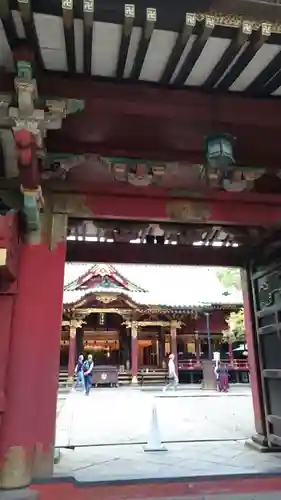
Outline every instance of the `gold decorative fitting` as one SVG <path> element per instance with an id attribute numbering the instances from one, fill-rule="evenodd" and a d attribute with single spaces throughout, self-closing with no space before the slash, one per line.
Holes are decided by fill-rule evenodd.
<path id="1" fill-rule="evenodd" d="M 72 10 L 73 6 L 73 0 L 62 0 L 62 8 L 68 10 Z"/>
<path id="2" fill-rule="evenodd" d="M 84 0 L 83 3 L 83 11 L 86 13 L 93 13 L 94 11 L 94 0 Z"/>
<path id="3" fill-rule="evenodd" d="M 213 29 L 215 26 L 215 20 L 214 16 L 211 16 L 207 15 L 205 19 L 206 27 L 211 28 Z"/>
<path id="4" fill-rule="evenodd" d="M 250 35 L 252 32 L 252 23 L 251 23 L 247 21 L 243 21 L 242 26 L 242 30 L 244 34 Z"/>
<path id="5" fill-rule="evenodd" d="M 147 21 L 156 22 L 157 18 L 157 12 L 155 8 L 147 8 L 146 12 L 147 20 Z"/>
<path id="6" fill-rule="evenodd" d="M 181 328 L 182 324 L 182 322 L 181 321 L 173 320 L 170 322 L 171 332 L 172 337 L 173 335 L 176 336 L 176 333 L 177 329 Z"/>
<path id="7" fill-rule="evenodd" d="M 195 221 L 207 221 L 210 217 L 210 209 L 208 205 L 204 203 L 197 202 L 179 201 L 173 201 L 167 203 L 166 208 L 166 212 L 168 217 L 172 220 L 176 220 L 184 222 Z"/>
<path id="8" fill-rule="evenodd" d="M 23 195 L 27 197 L 36 198 L 36 201 L 39 206 L 43 207 L 44 205 L 44 200 L 41 186 L 38 186 L 36 189 L 32 190 L 30 189 L 26 189 L 21 185 L 20 189 Z"/>
<path id="9" fill-rule="evenodd" d="M 76 335 L 76 327 L 72 326 L 70 326 L 70 337 L 71 339 L 75 339 Z"/>
<path id="10" fill-rule="evenodd" d="M 108 304 L 116 300 L 116 296 L 112 295 L 97 295 L 96 298 L 97 301 L 100 302 L 105 303 L 103 304 Z"/>
<path id="11" fill-rule="evenodd" d="M 138 334 L 138 322 L 134 321 L 132 321 L 131 324 L 131 334 L 132 338 L 136 339 Z"/>
<path id="12" fill-rule="evenodd" d="M 196 24 L 196 17 L 195 13 L 186 13 L 186 25 L 191 26 L 193 26 L 193 28 Z"/>
<path id="13" fill-rule="evenodd" d="M 255 19 L 249 19 L 249 15 L 247 20 L 243 16 L 234 14 L 228 14 L 217 12 L 212 11 L 208 13 L 197 13 L 195 16 L 197 21 L 201 22 L 205 18 L 211 15 L 213 16 L 215 25 L 220 26 L 232 28 L 238 28 L 242 27 L 243 32 L 246 33 L 251 34 L 252 31 L 258 31 L 261 27 L 262 31 L 262 34 L 269 37 L 271 33 L 281 33 L 281 23 L 271 23 L 268 21 L 262 22 Z M 251 28 L 251 32 L 244 31 L 244 23 L 246 26 L 246 30 Z"/>
<path id="14" fill-rule="evenodd" d="M 125 4 L 125 17 L 130 18 L 134 18 L 135 16 L 135 5 L 133 4 Z"/>
<path id="15" fill-rule="evenodd" d="M 262 35 L 266 36 L 270 36 L 271 34 L 271 24 L 267 23 L 262 23 L 261 27 L 262 29 Z"/>

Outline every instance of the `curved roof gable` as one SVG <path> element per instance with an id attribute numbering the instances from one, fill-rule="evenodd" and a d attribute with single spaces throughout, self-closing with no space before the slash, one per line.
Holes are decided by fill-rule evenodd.
<path id="1" fill-rule="evenodd" d="M 88 269 L 81 275 L 69 283 L 65 285 L 64 290 L 65 292 L 69 291 L 93 292 L 96 290 L 99 291 L 112 289 L 119 292 L 144 293 L 147 291 L 129 280 L 112 265 L 106 264 L 96 264 L 89 269 Z"/>

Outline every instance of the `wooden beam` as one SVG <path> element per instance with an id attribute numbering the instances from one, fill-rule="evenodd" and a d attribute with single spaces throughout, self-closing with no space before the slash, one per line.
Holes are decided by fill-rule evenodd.
<path id="1" fill-rule="evenodd" d="M 105 156 L 130 156 L 152 160 L 185 161 L 191 163 L 203 163 L 203 146 L 204 136 L 210 133 L 210 123 L 214 130 L 220 130 L 233 134 L 237 139 L 234 152 L 237 165 L 258 168 L 270 168 L 279 170 L 281 153 L 280 131 L 281 125 L 281 99 L 259 99 L 245 98 L 231 94 L 209 94 L 187 89 L 171 91 L 167 89 L 133 85 L 96 82 L 87 77 L 66 78 L 46 73 L 37 79 L 40 96 L 61 96 L 65 98 L 85 99 L 85 108 L 83 112 L 71 117 L 71 121 L 66 121 L 62 129 L 48 134 L 47 143 L 48 151 L 56 153 L 89 154 L 99 154 Z M 2 74 L 0 81 L 0 92 L 13 92 L 13 86 L 9 75 Z"/>
<path id="2" fill-rule="evenodd" d="M 130 78 L 134 80 L 138 80 L 140 76 L 142 68 L 147 52 L 157 19 L 157 12 L 155 8 L 146 8 L 146 16 L 145 25 L 143 29 L 142 28 L 142 33 L 137 52 L 132 69 L 130 76 Z"/>
<path id="3" fill-rule="evenodd" d="M 92 57 L 93 32 L 94 12 L 94 0 L 83 0 L 83 21 L 84 29 L 83 44 L 84 66 L 84 71 L 87 75 L 91 75 Z"/>
<path id="4" fill-rule="evenodd" d="M 76 59 L 75 55 L 74 26 L 73 0 L 61 0 L 62 12 L 64 28 L 65 47 L 66 51 L 68 71 L 71 75 L 76 73 Z"/>
<path id="5" fill-rule="evenodd" d="M 72 217 L 91 218 L 91 214 L 96 219 L 151 221 L 190 224 L 200 224 L 227 225 L 267 227 L 279 227 L 281 223 L 281 206 L 280 201 L 275 204 L 262 204 L 257 201 L 253 203 L 239 201 L 239 195 L 228 200 L 219 200 L 176 198 L 145 197 L 141 194 L 133 196 L 114 196 L 93 194 L 84 196 L 82 201 L 80 195 L 61 194 L 54 201 L 54 213 L 64 213 Z"/>
<path id="6" fill-rule="evenodd" d="M 240 55 L 230 69 L 218 84 L 216 87 L 217 90 L 224 91 L 228 90 L 235 81 L 240 75 L 250 62 L 261 47 L 267 40 L 271 33 L 271 24 L 263 23 L 258 31 L 253 32 L 250 38 L 250 43 Z"/>
<path id="7" fill-rule="evenodd" d="M 213 16 L 209 16 L 207 15 L 200 25 L 200 30 L 199 34 L 193 44 L 191 49 L 187 55 L 178 73 L 172 83 L 176 86 L 180 86 L 184 84 L 191 72 L 194 66 L 201 54 L 206 44 L 208 39 L 212 32 L 215 26 L 215 20 Z"/>
<path id="8" fill-rule="evenodd" d="M 169 83 L 179 62 L 188 41 L 196 24 L 196 15 L 192 13 L 186 13 L 185 22 L 181 31 L 178 35 L 174 46 L 168 60 L 160 80 L 160 83 L 165 85 Z"/>
<path id="9" fill-rule="evenodd" d="M 37 65 L 39 69 L 44 69 L 45 67 L 41 52 L 40 45 L 38 39 L 37 32 L 35 27 L 32 8 L 31 4 L 31 0 L 17 0 L 19 12 L 20 12 L 25 31 L 27 41 L 30 48 L 34 52 Z"/>
<path id="10" fill-rule="evenodd" d="M 247 41 L 252 32 L 252 25 L 248 22 L 243 22 L 241 27 L 238 29 L 236 34 L 228 47 L 208 77 L 203 86 L 207 90 L 211 90 L 220 79 L 223 75 L 227 69 L 233 62 L 239 53 L 243 46 Z"/>
<path id="11" fill-rule="evenodd" d="M 125 4 L 124 9 L 124 21 L 122 29 L 121 43 L 120 43 L 118 60 L 117 67 L 116 76 L 119 81 L 123 79 L 124 73 L 131 37 L 132 32 L 135 18 L 135 4 Z"/>
<path id="12" fill-rule="evenodd" d="M 240 248 L 233 248 L 197 247 L 181 245 L 153 245 L 141 244 L 119 243 L 103 243 L 83 242 L 67 241 L 67 250 L 66 261 L 71 262 L 93 262 L 93 257 L 95 262 L 110 263 L 147 264 L 180 265 L 193 265 L 229 267 L 244 267 L 247 263 L 248 255 L 246 249 Z"/>
<path id="13" fill-rule="evenodd" d="M 230 125 L 253 127 L 257 121 L 257 116 L 262 116 L 262 120 L 259 124 L 259 130 L 263 127 L 280 130 L 281 124 L 281 100 L 266 99 L 258 101 L 258 106 L 255 99 L 232 95 L 204 94 L 200 91 L 180 90 L 173 91 L 132 85 L 96 82 L 87 77 L 66 78 L 48 73 L 38 77 L 38 85 L 41 95 L 52 96 L 60 96 L 85 100 L 85 109 L 83 113 L 75 115 L 83 121 L 92 120 L 94 110 L 96 115 L 102 111 L 106 114 L 120 113 L 146 116 L 150 119 L 154 116 L 169 120 L 175 118 L 180 120 L 185 119 L 192 123 L 194 120 L 208 122 L 212 119 L 213 123 L 221 126 L 223 122 L 226 126 Z M 9 75 L 1 74 L 0 85 L 0 92 L 4 93 L 13 91 L 13 81 Z M 214 109 L 217 109 L 217 119 L 214 123 Z"/>

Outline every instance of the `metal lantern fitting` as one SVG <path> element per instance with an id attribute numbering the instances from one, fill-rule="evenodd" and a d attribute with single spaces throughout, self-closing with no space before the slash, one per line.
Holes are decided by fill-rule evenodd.
<path id="1" fill-rule="evenodd" d="M 235 138 L 229 134 L 213 134 L 206 137 L 204 143 L 204 151 L 206 160 L 209 167 L 219 169 L 224 169 L 230 167 L 234 164 L 233 147 L 234 142 Z"/>

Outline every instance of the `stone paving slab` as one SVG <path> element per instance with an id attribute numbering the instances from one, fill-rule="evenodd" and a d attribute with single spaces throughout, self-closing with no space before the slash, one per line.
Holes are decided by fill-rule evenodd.
<path id="1" fill-rule="evenodd" d="M 86 445 L 104 445 L 138 443 L 146 442 L 150 426 L 152 407 L 156 404 L 160 431 L 163 441 L 173 441 L 246 439 L 254 433 L 254 426 L 251 393 L 248 388 L 241 391 L 244 397 L 240 397 L 240 388 L 225 394 L 196 390 L 180 391 L 174 395 L 173 393 L 163 393 L 158 390 L 148 392 L 139 390 L 124 389 L 109 389 L 93 390 L 90 396 L 86 398 L 83 393 L 71 393 L 65 401 L 57 418 L 56 446 L 60 447 Z"/>
<path id="2" fill-rule="evenodd" d="M 207 476 L 226 475 L 236 476 L 243 474 L 258 474 L 281 473 L 281 454 L 260 454 L 246 447 L 244 442 L 229 442 L 225 444 L 221 442 L 207 443 L 176 444 L 167 446 L 168 452 L 144 453 L 143 447 L 134 445 L 96 448 L 92 447 L 78 448 L 74 451 L 62 450 L 60 463 L 55 466 L 55 475 L 73 475 L 77 481 L 90 482 L 159 479 L 191 478 Z"/>

